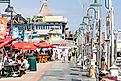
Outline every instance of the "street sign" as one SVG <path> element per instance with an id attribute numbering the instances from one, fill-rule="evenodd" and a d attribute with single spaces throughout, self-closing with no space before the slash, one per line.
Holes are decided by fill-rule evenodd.
<path id="1" fill-rule="evenodd" d="M 12 16 L 8 14 L 2 14 L 2 17 L 10 17 Z M 14 17 L 16 15 L 12 15 Z"/>
<path id="2" fill-rule="evenodd" d="M 3 14 L 2 13 L 2 17 L 11 17 L 11 15 Z"/>
<path id="3" fill-rule="evenodd" d="M 10 3 L 10 0 L 0 0 L 0 3 Z"/>

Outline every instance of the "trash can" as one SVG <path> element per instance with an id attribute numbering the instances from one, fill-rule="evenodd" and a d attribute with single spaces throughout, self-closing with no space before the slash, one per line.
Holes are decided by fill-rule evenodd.
<path id="1" fill-rule="evenodd" d="M 36 71 L 37 70 L 37 66 L 36 59 L 35 57 L 30 57 L 29 56 L 28 61 L 30 65 L 30 68 L 29 66 L 30 71 Z"/>

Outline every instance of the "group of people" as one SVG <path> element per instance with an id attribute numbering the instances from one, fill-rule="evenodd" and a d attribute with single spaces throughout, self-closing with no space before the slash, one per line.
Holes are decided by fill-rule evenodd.
<path id="1" fill-rule="evenodd" d="M 6 65 L 10 65 L 19 64 L 20 66 L 19 67 L 24 69 L 27 70 L 28 70 L 29 66 L 28 60 L 27 57 L 26 57 L 22 55 L 21 55 L 19 51 L 16 51 L 13 55 L 13 56 L 8 55 L 8 53 L 7 51 L 4 55 L 3 62 L 4 67 Z"/>
<path id="2" fill-rule="evenodd" d="M 61 58 L 62 62 L 65 62 L 67 57 L 67 61 L 70 62 L 71 60 L 72 57 L 73 59 L 73 53 L 71 49 L 69 49 L 67 53 L 65 50 L 66 49 L 62 49 L 61 53 L 59 54 L 61 54 Z"/>

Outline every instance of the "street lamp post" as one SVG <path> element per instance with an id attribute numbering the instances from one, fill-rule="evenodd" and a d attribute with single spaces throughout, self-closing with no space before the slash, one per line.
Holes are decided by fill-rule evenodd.
<path id="1" fill-rule="evenodd" d="M 111 43 L 110 41 L 111 51 L 111 57 L 110 62 L 111 60 L 111 65 L 113 65 L 114 59 L 114 15 L 113 10 L 114 12 L 112 5 L 112 0 L 110 0 L 108 1 L 109 5 L 109 9 L 108 7 L 109 12 L 108 10 L 109 18 L 110 22 L 109 20 L 110 24 L 109 22 L 110 26 L 110 28 L 111 34 L 110 32 L 110 37 Z"/>
<path id="2" fill-rule="evenodd" d="M 89 26 L 86 22 L 85 24 L 85 19 L 86 19 L 90 20 L 91 16 L 87 15 L 88 16 L 84 16 L 83 19 L 82 24 L 84 28 L 86 24 L 87 27 L 85 28 L 85 32 L 83 28 L 83 33 L 84 37 L 83 35 L 84 39 L 83 46 L 84 47 L 83 51 L 84 49 L 83 58 L 83 69 L 87 69 L 87 65 L 84 64 L 85 58 L 87 59 L 88 52 L 87 50 L 88 46 L 87 48 L 86 44 L 89 43 L 88 37 L 89 39 L 88 35 L 89 31 L 88 33 L 89 29 L 90 28 L 86 28 Z"/>
<path id="3" fill-rule="evenodd" d="M 13 8 L 12 5 L 11 7 L 9 3 L 8 6 L 5 10 L 5 12 L 10 12 L 11 13 L 10 26 L 10 33 L 12 39 L 12 31 L 13 19 Z"/>
<path id="4" fill-rule="evenodd" d="M 114 41 L 114 50 L 115 58 L 114 58 L 116 61 L 117 53 L 117 41 L 118 31 L 114 33 L 115 38 Z"/>
<path id="5" fill-rule="evenodd" d="M 82 58 L 82 62 L 83 66 L 82 64 L 84 70 L 84 61 L 85 49 L 85 42 L 84 44 L 85 39 L 84 28 L 84 24 L 83 23 L 79 25 L 82 27 L 79 28 L 81 32 L 82 36 L 81 39 L 82 37 L 82 44 L 81 42 L 82 49 L 81 53 L 82 55 L 81 54 Z"/>
<path id="6" fill-rule="evenodd" d="M 99 81 L 99 72 L 100 66 L 99 65 L 101 64 L 101 60 L 100 47 L 100 34 L 101 30 L 100 32 L 101 24 L 100 11 L 100 7 L 103 6 L 99 3 L 98 2 L 97 0 L 94 0 L 94 3 L 89 5 L 91 6 L 89 7 L 95 7 L 99 8 L 97 14 L 98 18 L 97 16 L 98 20 L 98 22 L 96 22 L 97 32 L 96 36 L 97 38 L 97 42 L 96 46 L 97 48 L 96 61 L 97 61 L 96 64 L 97 67 L 96 72 L 96 81 Z"/>
<path id="7" fill-rule="evenodd" d="M 115 58 L 115 50 L 114 41 L 115 43 L 114 36 L 114 15 L 113 10 L 114 12 L 112 5 L 112 0 L 105 0 L 105 8 L 108 9 L 108 14 L 106 18 L 106 32 L 107 30 L 106 35 L 107 39 L 111 40 L 110 41 L 108 50 L 109 52 L 110 53 L 106 53 L 110 55 L 110 57 L 111 58 L 107 59 L 110 63 L 109 67 L 108 65 L 109 69 L 111 69 L 109 68 L 113 65 Z"/>
<path id="8" fill-rule="evenodd" d="M 89 21 L 90 29 L 89 27 L 90 31 L 89 29 L 90 33 L 90 42 L 89 40 L 90 44 L 90 49 L 92 54 L 93 53 L 92 49 L 93 47 L 93 43 L 92 45 L 93 41 L 93 30 L 94 24 L 94 20 L 97 20 L 97 10 L 96 12 L 95 8 L 91 7 L 89 9 L 88 7 L 87 14 L 88 15 L 89 15 L 89 11 L 92 10 L 94 11 L 94 18 L 92 20 L 92 17 L 90 21 L 89 19 Z M 91 20 L 92 22 L 91 24 L 90 22 Z M 92 59 L 91 62 L 92 64 Z M 94 66 L 95 66 L 95 65 L 94 64 Z"/>
<path id="9" fill-rule="evenodd" d="M 110 60 L 107 59 L 110 59 L 109 49 L 109 45 L 110 41 L 109 39 L 105 39 L 106 45 L 106 55 L 105 53 L 106 57 L 105 61 L 108 67 L 107 66 L 108 71 L 110 67 Z"/>

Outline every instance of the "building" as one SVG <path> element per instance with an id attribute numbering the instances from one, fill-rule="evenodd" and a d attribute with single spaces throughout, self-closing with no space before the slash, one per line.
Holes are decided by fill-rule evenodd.
<path id="1" fill-rule="evenodd" d="M 46 40 L 51 37 L 49 37 L 50 30 L 55 29 L 58 34 L 59 38 L 60 37 L 66 38 L 64 37 L 65 35 L 65 31 L 67 23 L 67 18 L 66 18 L 63 16 L 55 16 L 50 12 L 48 7 L 47 2 L 44 2 L 42 5 L 42 6 L 40 10 L 40 11 L 37 16 L 35 16 L 32 18 L 27 18 L 28 23 L 23 25 L 24 28 L 21 30 L 24 31 L 24 34 L 28 34 L 28 37 L 29 41 L 35 41 L 33 42 L 37 41 L 36 42 L 43 40 Z"/>

